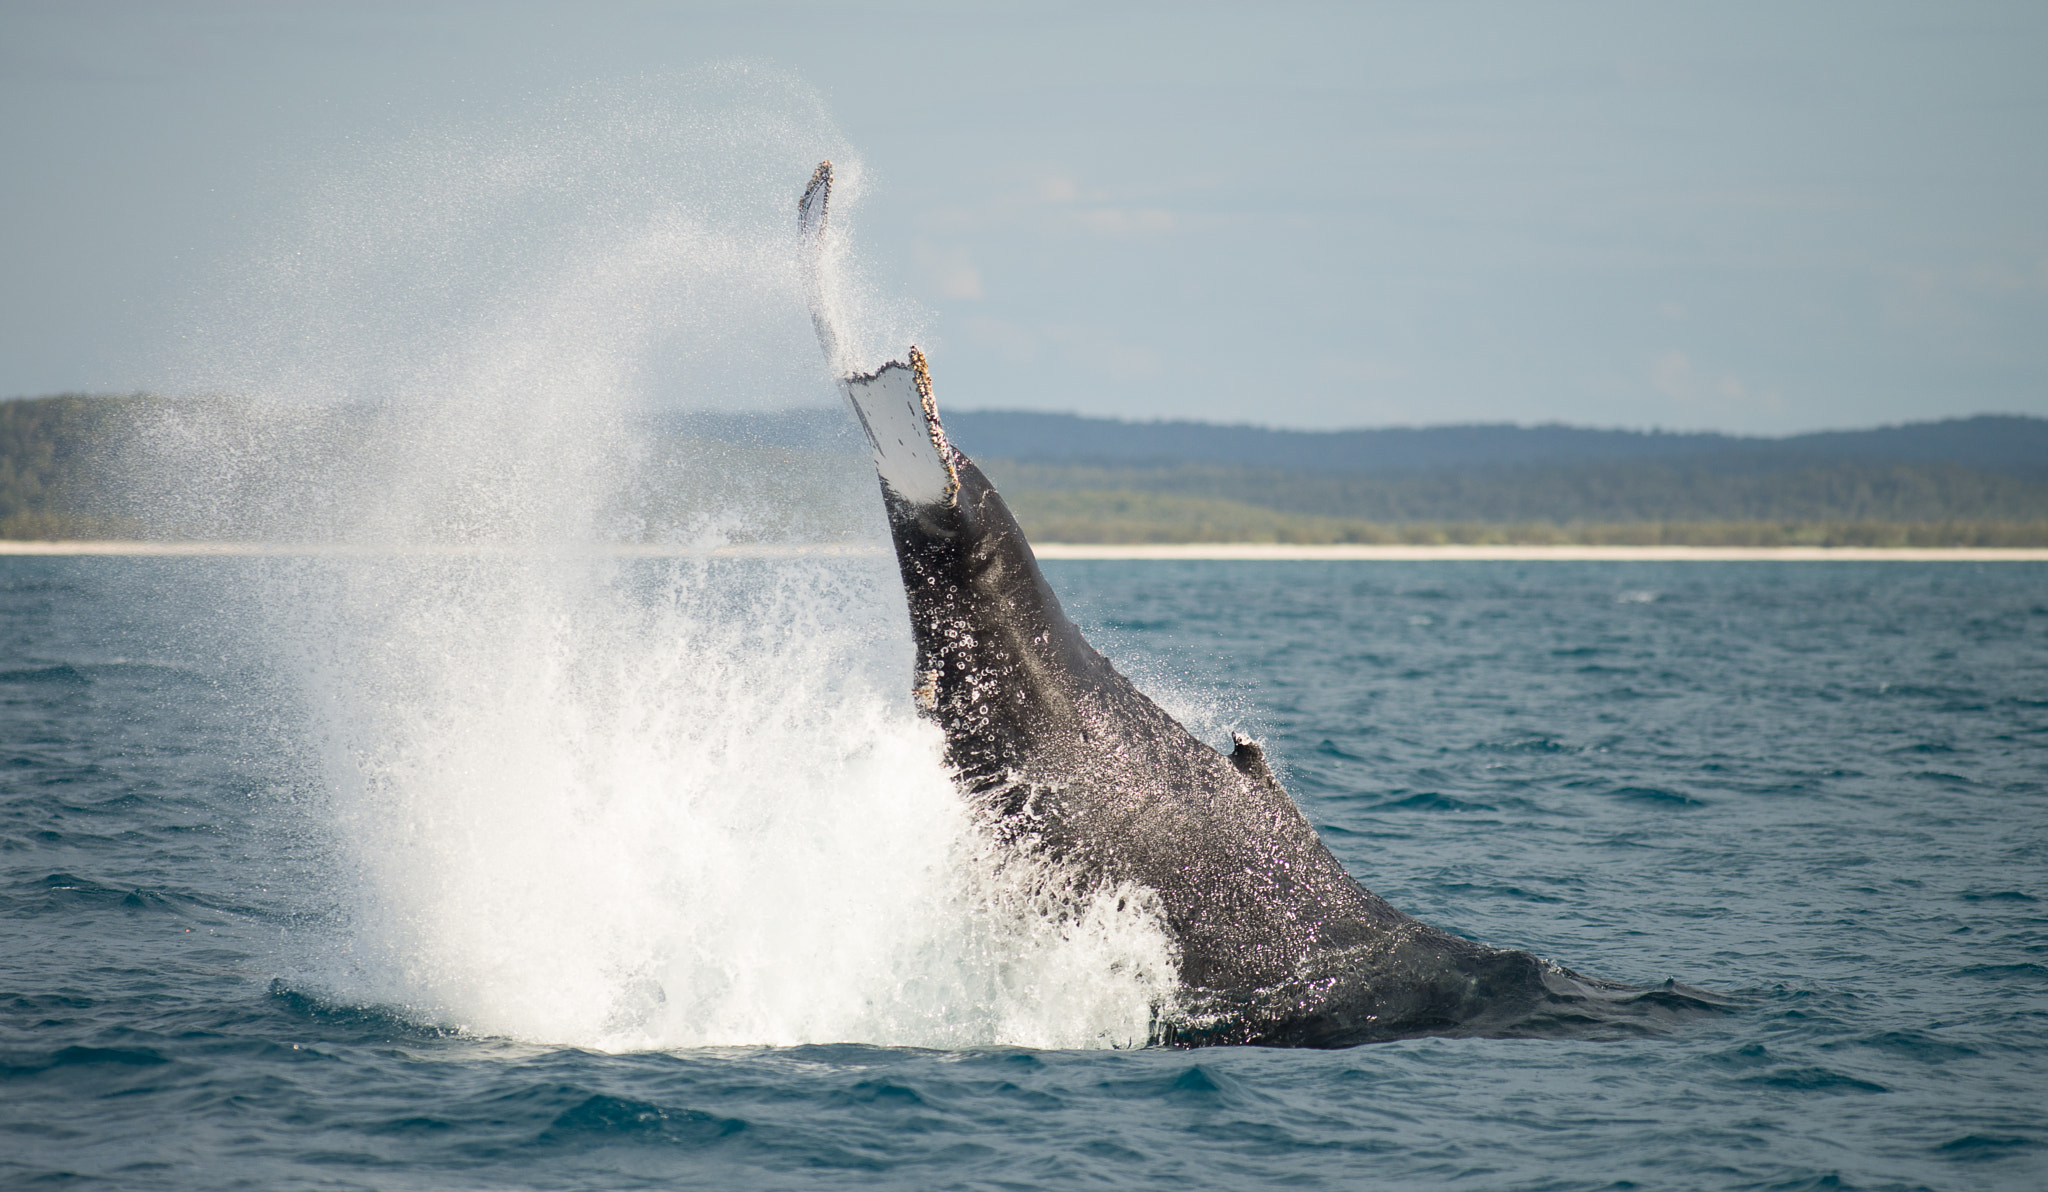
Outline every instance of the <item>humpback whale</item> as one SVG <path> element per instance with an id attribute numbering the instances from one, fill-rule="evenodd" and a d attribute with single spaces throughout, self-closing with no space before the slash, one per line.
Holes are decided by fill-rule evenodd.
<path id="1" fill-rule="evenodd" d="M 1624 1024 L 1698 1001 L 1684 987 L 1637 988 L 1585 977 L 1523 951 L 1490 947 L 1429 926 L 1396 909 L 1347 873 L 1275 777 L 1258 742 L 1238 733 L 1227 756 L 1192 735 L 1113 667 L 1066 616 L 1016 520 L 981 470 L 947 441 L 922 352 L 864 374 L 844 366 L 822 261 L 833 168 L 820 164 L 799 202 L 799 241 L 819 340 L 872 451 L 916 642 L 914 693 L 920 712 L 943 729 L 946 763 L 983 822 L 1010 848 L 1041 854 L 1065 870 L 1101 882 L 1135 884 L 1152 892 L 1179 956 L 1180 997 L 1155 1015 L 1153 1042 L 1172 1045 L 1235 1044 L 1333 1047 L 1422 1034 L 1551 1035 L 1584 1024 Z"/>

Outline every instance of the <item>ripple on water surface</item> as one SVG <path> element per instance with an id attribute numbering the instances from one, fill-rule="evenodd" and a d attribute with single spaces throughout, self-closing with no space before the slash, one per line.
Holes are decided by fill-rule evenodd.
<path id="1" fill-rule="evenodd" d="M 1457 932 L 1647 987 L 1675 978 L 1729 1002 L 1653 1035 L 1621 1039 L 1418 1039 L 1339 1052 L 1034 1050 L 986 1043 L 936 1050 L 845 1043 L 610 1052 L 483 1035 L 414 1005 L 356 997 L 302 978 L 304 957 L 350 935 L 347 874 L 331 864 L 303 739 L 247 644 L 193 633 L 158 560 L 0 560 L 0 716 L 7 728 L 0 829 L 0 1182 L 117 1188 L 1060 1187 L 2035 1187 L 2048 1155 L 2039 1094 L 2048 1084 L 2048 854 L 2047 569 L 2028 565 L 1054 563 L 1052 581 L 1123 666 L 1208 740 L 1253 731 L 1345 864 L 1396 905 Z"/>

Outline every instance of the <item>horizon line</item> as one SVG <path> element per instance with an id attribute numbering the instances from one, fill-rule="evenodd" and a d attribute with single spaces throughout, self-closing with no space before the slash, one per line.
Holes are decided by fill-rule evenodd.
<path id="1" fill-rule="evenodd" d="M 1687 546 L 1411 544 L 1276 544 L 1262 543 L 1086 544 L 1047 542 L 1032 544 L 1037 558 L 1062 561 L 1301 561 L 1414 562 L 1473 561 L 1590 562 L 2048 562 L 2048 547 Z M 111 540 L 0 540 L 0 557 L 162 557 L 195 558 L 252 557 L 289 558 L 320 557 L 569 558 L 878 558 L 887 553 L 881 545 L 860 543 L 787 543 L 725 544 L 705 547 L 649 543 L 443 544 L 362 544 Z"/>
<path id="2" fill-rule="evenodd" d="M 1537 421 L 1471 421 L 1361 425 L 1314 428 L 1276 425 L 1245 421 L 1224 422 L 1188 417 L 1128 417 L 1075 411 L 946 404 L 940 415 L 1019 415 L 1073 419 L 1135 427 L 1186 426 L 1295 435 L 1335 435 L 1470 429 L 1563 430 L 1644 436 L 1711 437 L 1751 442 L 1776 442 L 1816 435 L 1863 433 L 1984 420 L 2004 419 L 2048 423 L 2048 415 L 1989 410 L 1974 413 L 1885 422 L 1855 427 L 1833 426 L 1771 434 L 1698 428 L 1676 429 L 1656 425 L 1640 426 L 1581 424 L 1552 419 Z M 36 395 L 20 394 L 0 399 L 0 405 L 70 398 L 89 399 L 159 399 L 170 401 L 220 400 L 229 394 L 196 394 L 168 395 L 148 390 L 114 391 L 67 390 Z M 838 408 L 831 402 L 782 406 L 768 410 L 722 407 L 646 406 L 640 414 L 684 414 L 769 415 L 799 411 L 829 411 Z M 313 401 L 288 403 L 295 405 L 376 407 L 384 402 L 371 400 L 330 402 Z"/>
<path id="3" fill-rule="evenodd" d="M 1315 429 L 1244 422 L 1218 422 L 1182 417 L 1133 418 L 1065 411 L 985 407 L 955 407 L 951 414 L 987 414 L 1044 416 L 1148 427 L 1180 425 L 1286 434 L 1326 435 L 1466 429 L 1562 430 L 1672 437 L 1714 437 L 1750 441 L 1781 441 L 1815 435 L 1863 433 L 1984 420 L 2009 419 L 2048 423 L 2048 416 L 2014 412 L 1982 411 L 1971 414 L 1890 422 L 1858 427 L 1829 427 L 1772 434 L 1704 429 L 1672 429 L 1659 426 L 1607 426 L 1556 421 L 1479 421 L 1366 425 Z"/>

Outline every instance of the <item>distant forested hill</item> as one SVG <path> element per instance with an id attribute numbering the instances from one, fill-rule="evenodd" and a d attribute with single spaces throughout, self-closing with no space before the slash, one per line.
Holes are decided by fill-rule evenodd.
<path id="1" fill-rule="evenodd" d="M 2048 419 L 1987 416 L 1893 427 L 1770 438 L 1500 425 L 1309 433 L 1189 422 L 1136 422 L 1023 412 L 958 411 L 947 414 L 948 435 L 984 467 L 1034 538 L 1046 541 L 1578 541 L 1743 544 L 1798 543 L 2048 545 Z M 771 415 L 697 414 L 671 416 L 665 424 L 678 435 L 846 448 L 855 442 L 852 420 L 837 411 L 791 411 Z"/>
<path id="2" fill-rule="evenodd" d="M 1450 467 L 1408 472 L 1314 472 L 1208 464 L 1136 467 L 1044 463 L 995 457 L 980 462 L 1002 491 L 1123 491 L 1222 499 L 1292 513 L 1394 524 L 1459 521 L 1494 523 L 1545 522 L 1558 524 L 1674 521 L 1861 521 L 2028 520 L 2048 518 L 2048 481 L 1956 465 L 1847 460 L 1763 466 L 1749 460 L 1718 458 Z"/>
<path id="3" fill-rule="evenodd" d="M 1709 470 L 1742 473 L 1791 469 L 1829 462 L 1938 464 L 2048 479 L 2048 419 L 1994 415 L 1855 431 L 1822 432 L 1778 438 L 1593 429 L 1564 426 L 1475 425 L 1316 432 L 1178 421 L 1138 422 L 1014 411 L 956 411 L 945 415 L 949 436 L 969 455 L 1043 463 L 1152 468 L 1192 463 L 1335 473 L 1396 473 L 1617 462 L 1685 464 Z"/>
<path id="4" fill-rule="evenodd" d="M 97 452 L 115 421 L 134 399 L 68 394 L 51 397 L 0 402 L 0 538 L 54 538 L 92 536 L 107 533 L 107 523 L 85 512 L 90 504 L 88 489 Z"/>
<path id="5" fill-rule="evenodd" d="M 1775 439 L 1504 425 L 1306 433 L 1186 422 L 1136 423 L 1036 413 L 962 411 L 948 415 L 948 432 L 995 480 L 1033 537 L 1045 541 L 1514 541 L 2048 545 L 2048 420 L 2002 415 Z M 67 537 L 139 531 L 91 500 L 106 435 L 144 399 L 67 396 L 0 403 L 0 537 Z M 679 460 L 666 472 L 639 477 L 639 521 L 662 525 L 752 476 L 725 475 L 718 461 L 778 459 L 781 470 L 829 471 L 863 451 L 854 419 L 837 409 L 751 414 L 692 412 L 650 416 L 643 423 L 653 458 Z M 274 512 L 171 531 L 212 537 L 280 523 Z M 346 523 L 349 510 L 335 509 L 326 520 Z"/>
<path id="6" fill-rule="evenodd" d="M 1326 540 L 1410 539 L 1396 527 L 1426 527 L 1457 540 L 1493 540 L 1508 525 L 1523 539 L 1642 536 L 1654 525 L 1688 540 L 1906 541 L 1942 524 L 1945 541 L 2048 541 L 2048 419 L 1988 416 L 1876 429 L 1769 438 L 1599 430 L 1568 427 L 1467 426 L 1316 433 L 1181 422 L 1135 423 L 1061 415 L 969 411 L 948 416 L 949 433 L 1021 507 L 1060 511 L 1062 534 L 1087 534 L 1085 507 L 1116 508 L 1114 535 L 1171 541 L 1174 520 L 1217 520 L 1221 503 L 1313 519 L 1290 531 Z M 1236 520 L 1275 534 L 1271 519 L 1240 512 Z"/>

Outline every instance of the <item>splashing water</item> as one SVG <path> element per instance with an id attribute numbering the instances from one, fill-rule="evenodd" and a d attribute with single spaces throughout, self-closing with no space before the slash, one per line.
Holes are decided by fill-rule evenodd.
<path id="1" fill-rule="evenodd" d="M 607 1049 L 847 1041 L 936 1046 L 1137 1044 L 1174 985 L 1174 956 L 1144 890 L 1071 888 L 1058 873 L 993 851 L 942 767 L 939 733 L 916 717 L 907 692 L 912 650 L 871 474 L 850 433 L 801 444 L 692 435 L 689 410 L 799 411 L 833 399 L 806 316 L 794 255 L 793 197 L 819 157 L 850 161 L 809 94 L 791 82 L 736 70 L 712 79 L 564 96 L 484 134 L 423 136 L 337 173 L 228 284 L 178 369 L 217 398 L 156 407 L 127 454 L 131 512 L 161 532 L 319 544 L 319 551 L 264 561 L 222 605 L 290 691 L 279 722 L 313 778 L 306 807 L 333 928 L 306 944 L 292 981 L 481 1033 Z M 842 278 L 834 290 L 860 343 L 908 343 L 908 318 Z M 728 543 L 762 544 L 751 558 L 710 555 Z M 622 542 L 674 557 L 621 557 Z"/>

